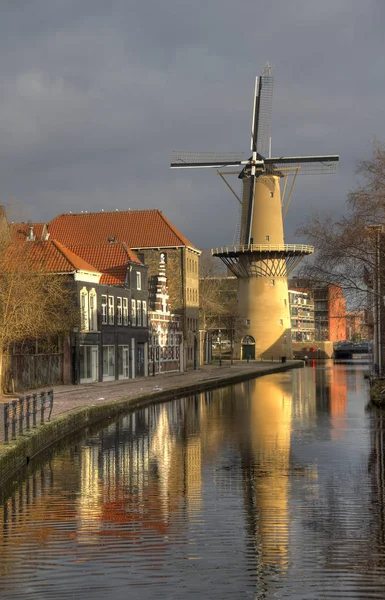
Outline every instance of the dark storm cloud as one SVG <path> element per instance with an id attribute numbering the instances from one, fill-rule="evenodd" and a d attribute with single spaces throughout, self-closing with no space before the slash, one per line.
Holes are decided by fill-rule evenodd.
<path id="1" fill-rule="evenodd" d="M 172 149 L 228 151 L 232 150 L 248 152 L 253 79 L 267 59 L 276 66 L 272 132 L 273 154 L 340 153 L 341 163 L 338 176 L 303 178 L 298 184 L 286 224 L 287 240 L 293 241 L 295 228 L 313 208 L 321 208 L 342 212 L 358 158 L 369 155 L 373 137 L 385 140 L 383 99 L 385 67 L 382 56 L 385 6 L 382 1 L 331 0 L 313 1 L 212 0 L 189 2 L 178 0 L 151 1 L 49 0 L 3 2 L 0 26 L 0 72 L 3 89 L 0 98 L 0 165 L 2 203 L 14 196 L 16 204 L 24 205 L 24 216 L 45 221 L 63 211 L 159 207 L 199 247 L 231 243 L 238 204 L 214 172 L 171 172 L 168 167 Z"/>

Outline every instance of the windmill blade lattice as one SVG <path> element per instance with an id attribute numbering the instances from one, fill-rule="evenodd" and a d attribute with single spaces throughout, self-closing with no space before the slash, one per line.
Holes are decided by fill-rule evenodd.
<path id="1" fill-rule="evenodd" d="M 261 76 L 259 79 L 259 90 L 258 113 L 258 124 L 256 143 L 257 152 L 264 157 L 268 156 L 269 152 L 271 131 L 272 109 L 274 78 L 271 76 Z"/>
<path id="2" fill-rule="evenodd" d="M 219 168 L 227 166 L 237 166 L 241 165 L 244 154 L 240 152 L 231 153 L 199 152 L 193 152 L 175 151 L 172 153 L 171 168 Z"/>
<path id="3" fill-rule="evenodd" d="M 298 175 L 327 174 L 335 172 L 339 161 L 339 155 L 325 155 L 323 156 L 307 156 L 266 158 L 264 162 L 266 173 L 269 174 L 285 175 L 295 170 L 297 170 Z"/>

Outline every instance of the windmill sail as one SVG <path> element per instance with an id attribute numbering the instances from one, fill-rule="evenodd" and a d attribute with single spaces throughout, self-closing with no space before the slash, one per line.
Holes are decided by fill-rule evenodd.
<path id="1" fill-rule="evenodd" d="M 271 76 L 260 76 L 259 81 L 258 117 L 258 127 L 256 132 L 256 149 L 259 154 L 265 157 L 269 155 L 271 127 L 272 113 L 272 105 L 274 78 Z"/>
<path id="2" fill-rule="evenodd" d="M 319 156 L 307 156 L 266 158 L 264 161 L 266 172 L 269 174 L 286 174 L 296 168 L 299 175 L 335 173 L 339 160 L 339 155 L 321 155 Z"/>
<path id="3" fill-rule="evenodd" d="M 190 152 L 174 151 L 172 154 L 172 158 L 170 166 L 172 168 L 219 168 L 227 166 L 237 166 L 242 165 L 243 153 L 225 153 L 203 152 Z"/>

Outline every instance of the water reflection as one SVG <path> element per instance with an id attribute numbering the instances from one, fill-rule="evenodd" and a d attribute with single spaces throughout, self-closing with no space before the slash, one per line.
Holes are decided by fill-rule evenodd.
<path id="1" fill-rule="evenodd" d="M 361 589 L 368 585 L 368 554 L 375 545 L 375 569 L 384 569 L 384 416 L 364 413 L 365 387 L 362 371 L 354 371 L 351 366 L 323 366 L 274 375 L 145 409 L 127 415 L 62 452 L 29 477 L 2 504 L 0 588 L 4 598 L 127 598 L 126 586 L 135 587 L 134 597 L 182 598 L 199 593 L 202 597 L 234 598 L 250 594 L 253 598 L 284 597 L 299 598 L 342 596 L 340 583 L 349 587 L 347 598 L 361 597 Z M 373 597 L 383 597 L 382 575 L 369 578 Z"/>

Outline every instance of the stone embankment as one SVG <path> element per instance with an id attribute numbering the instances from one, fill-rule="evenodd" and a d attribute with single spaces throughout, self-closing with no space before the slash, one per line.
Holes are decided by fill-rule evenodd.
<path id="1" fill-rule="evenodd" d="M 285 363 L 259 362 L 240 363 L 203 366 L 196 370 L 183 373 L 172 373 L 139 379 L 98 383 L 78 386 L 59 386 L 54 389 L 54 406 L 52 416 L 49 422 L 19 436 L 8 444 L 4 443 L 4 423 L 0 420 L 0 487 L 29 464 L 31 460 L 66 437 L 82 429 L 105 419 L 112 418 L 122 413 L 153 403 L 158 403 L 273 373 L 303 367 L 303 361 L 289 361 Z M 0 405 L 1 419 L 4 411 Z M 2 398 L 3 402 L 9 401 L 9 398 Z"/>

